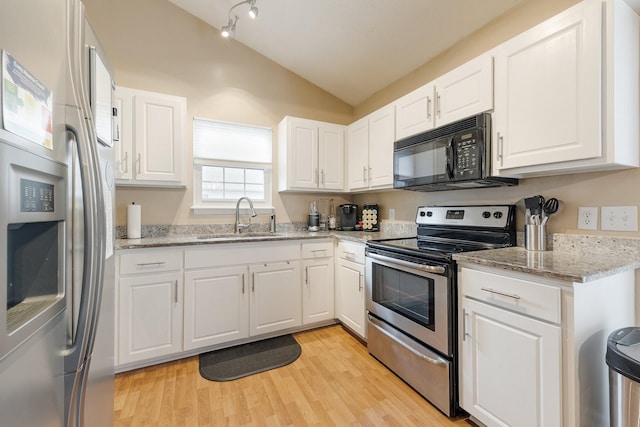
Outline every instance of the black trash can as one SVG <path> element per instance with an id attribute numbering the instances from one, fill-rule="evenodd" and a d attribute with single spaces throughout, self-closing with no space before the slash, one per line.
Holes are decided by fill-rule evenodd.
<path id="1" fill-rule="evenodd" d="M 606 361 L 609 369 L 610 427 L 617 427 L 640 426 L 640 327 L 627 327 L 615 331 L 610 334 L 607 344 Z"/>

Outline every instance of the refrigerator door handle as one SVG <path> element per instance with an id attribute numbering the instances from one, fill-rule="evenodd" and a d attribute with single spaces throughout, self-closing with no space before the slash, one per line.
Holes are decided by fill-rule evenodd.
<path id="1" fill-rule="evenodd" d="M 72 139 L 77 145 L 84 214 L 84 264 L 78 323 L 74 335 L 65 355 L 65 374 L 71 374 L 75 372 L 71 394 L 71 400 L 66 408 L 66 425 L 76 427 L 82 425 L 83 413 L 83 399 L 90 359 L 92 353 L 101 299 L 104 268 L 106 228 L 102 214 L 104 210 L 104 203 L 99 161 L 97 150 L 97 137 L 88 97 L 88 87 L 82 72 L 82 51 L 85 45 L 82 41 L 84 30 L 84 10 L 81 2 L 73 2 L 69 12 L 70 25 L 73 30 L 69 36 L 69 64 L 71 76 L 71 84 L 76 107 L 68 107 L 67 115 L 72 115 L 75 126 L 67 124 L 67 128 Z"/>

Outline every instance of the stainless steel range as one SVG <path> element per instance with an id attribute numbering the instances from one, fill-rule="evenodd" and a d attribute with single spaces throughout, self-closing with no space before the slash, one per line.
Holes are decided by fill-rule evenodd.
<path id="1" fill-rule="evenodd" d="M 419 206 L 416 217 L 417 236 L 409 239 L 372 240 L 366 244 L 366 306 L 368 313 L 368 351 L 449 417 L 462 413 L 458 404 L 457 319 L 457 294 L 456 265 L 452 257 L 453 253 L 505 247 L 515 245 L 515 205 L 484 206 Z"/>

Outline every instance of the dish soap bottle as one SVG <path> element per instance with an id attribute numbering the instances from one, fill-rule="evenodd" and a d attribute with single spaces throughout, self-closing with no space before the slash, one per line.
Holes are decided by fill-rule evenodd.
<path id="1" fill-rule="evenodd" d="M 330 199 L 329 211 L 328 222 L 328 229 L 331 230 L 335 230 L 336 228 L 336 221 L 335 210 L 334 206 L 333 199 Z"/>

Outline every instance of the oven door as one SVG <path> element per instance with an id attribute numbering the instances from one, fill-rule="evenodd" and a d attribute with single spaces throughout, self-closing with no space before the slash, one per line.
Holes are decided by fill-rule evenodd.
<path id="1" fill-rule="evenodd" d="M 369 313 L 447 356 L 453 356 L 453 336 L 455 338 L 452 288 L 448 264 L 431 263 L 421 258 L 396 254 L 387 251 L 368 249 L 366 259 L 366 307 Z"/>

